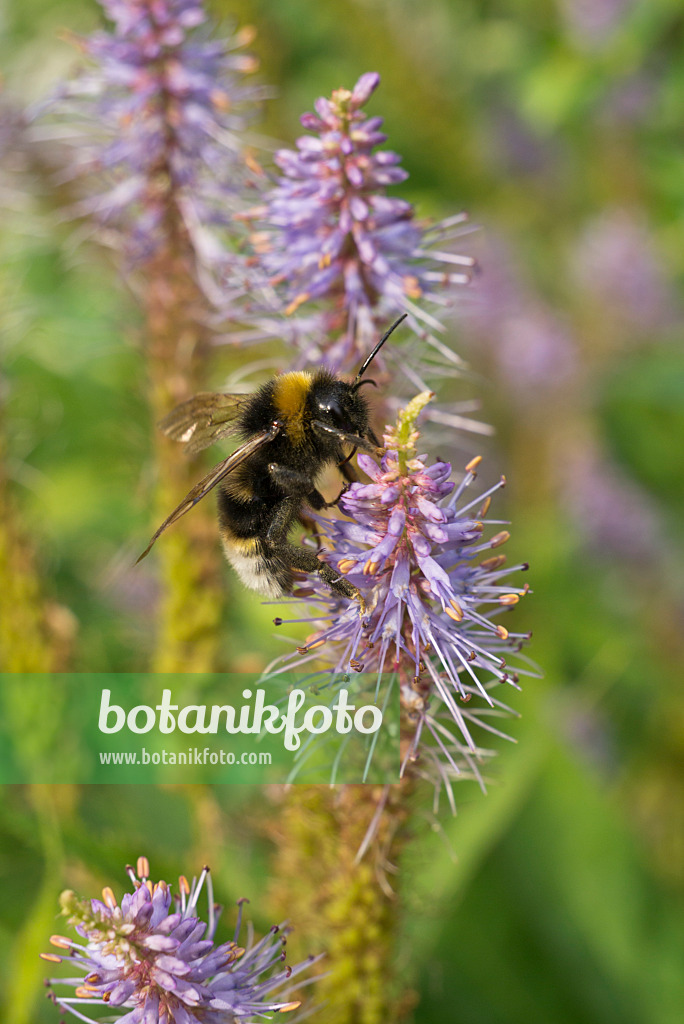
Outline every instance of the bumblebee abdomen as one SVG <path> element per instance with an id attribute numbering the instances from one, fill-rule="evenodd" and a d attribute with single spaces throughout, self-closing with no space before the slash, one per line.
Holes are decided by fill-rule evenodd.
<path id="1" fill-rule="evenodd" d="M 292 573 L 289 567 L 280 564 L 271 556 L 267 556 L 257 538 L 245 539 L 237 538 L 224 531 L 221 538 L 225 555 L 244 585 L 253 590 L 268 597 L 277 598 L 289 589 L 292 581 Z"/>
<path id="2" fill-rule="evenodd" d="M 292 570 L 278 555 L 266 538 L 272 526 L 278 507 L 277 503 L 269 503 L 247 496 L 241 497 L 223 487 L 218 494 L 219 530 L 225 555 L 244 585 L 270 598 L 277 598 L 290 589 L 292 582 Z M 230 482 L 238 484 L 237 491 L 249 491 L 244 482 L 239 480 Z"/>

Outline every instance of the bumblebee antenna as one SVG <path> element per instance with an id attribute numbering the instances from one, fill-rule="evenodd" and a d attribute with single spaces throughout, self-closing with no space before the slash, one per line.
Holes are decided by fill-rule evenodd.
<path id="1" fill-rule="evenodd" d="M 384 344 L 397 327 L 401 324 L 408 314 L 405 313 L 398 318 L 386 332 L 375 347 L 370 354 L 365 360 L 359 370 L 353 383 L 353 388 L 356 390 L 360 385 L 360 379 L 379 351 Z"/>

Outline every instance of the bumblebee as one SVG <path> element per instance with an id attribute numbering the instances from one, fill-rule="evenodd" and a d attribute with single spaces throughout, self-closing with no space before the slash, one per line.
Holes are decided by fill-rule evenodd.
<path id="1" fill-rule="evenodd" d="M 158 529 L 138 561 L 144 559 L 160 535 L 218 485 L 219 530 L 226 557 L 246 586 L 273 599 L 291 590 L 295 572 L 314 573 L 335 592 L 364 606 L 361 592 L 333 567 L 319 560 L 316 551 L 288 543 L 288 536 L 295 523 L 304 521 L 304 505 L 316 511 L 336 505 L 345 489 L 333 502 L 326 502 L 316 486 L 317 479 L 328 464 L 336 463 L 348 479 L 354 479 L 347 465 L 357 450 L 380 454 L 380 443 L 369 425 L 369 407 L 359 388 L 375 382 L 362 376 L 392 332 L 405 318 L 405 314 L 392 325 L 365 360 L 351 384 L 325 370 L 288 372 L 271 379 L 252 395 L 200 393 L 176 408 L 159 424 L 163 433 L 184 445 L 186 453 L 196 453 L 223 438 L 236 435 L 243 440 L 235 452 L 212 469 L 185 497 Z M 345 447 L 352 448 L 345 457 Z"/>

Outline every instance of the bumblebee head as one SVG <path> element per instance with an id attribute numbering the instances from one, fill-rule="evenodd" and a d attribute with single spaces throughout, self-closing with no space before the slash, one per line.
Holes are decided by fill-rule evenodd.
<path id="1" fill-rule="evenodd" d="M 339 455 L 342 443 L 373 453 L 381 444 L 369 426 L 369 411 L 367 402 L 359 391 L 364 384 L 376 384 L 371 380 L 362 378 L 366 370 L 390 335 L 405 318 L 405 313 L 388 330 L 364 361 L 352 383 L 347 383 L 321 370 L 313 380 L 309 398 L 309 422 L 320 447 L 327 456 Z"/>
<path id="2" fill-rule="evenodd" d="M 377 447 L 377 440 L 369 429 L 369 411 L 368 404 L 355 386 L 320 370 L 313 379 L 308 398 L 307 420 L 321 455 L 332 458 L 340 457 L 341 445 L 349 444 L 370 451 Z"/>
<path id="3" fill-rule="evenodd" d="M 322 375 L 313 384 L 311 396 L 311 407 L 312 419 L 323 423 L 343 433 L 365 434 L 368 426 L 369 412 L 367 403 L 354 386 L 333 377 L 321 379 Z"/>

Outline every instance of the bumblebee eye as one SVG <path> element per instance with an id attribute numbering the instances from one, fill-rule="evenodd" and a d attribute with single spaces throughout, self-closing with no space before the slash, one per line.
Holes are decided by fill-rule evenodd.
<path id="1" fill-rule="evenodd" d="M 348 425 L 347 418 L 339 403 L 336 399 L 327 399 L 319 403 L 319 408 L 320 414 L 334 426 L 339 429 L 346 429 Z"/>

